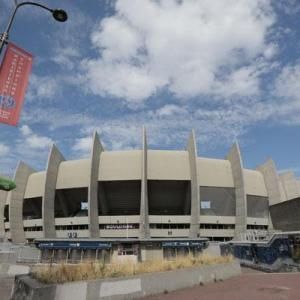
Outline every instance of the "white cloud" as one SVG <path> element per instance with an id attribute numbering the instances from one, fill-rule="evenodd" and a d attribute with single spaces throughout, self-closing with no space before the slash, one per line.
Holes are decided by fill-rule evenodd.
<path id="1" fill-rule="evenodd" d="M 204 94 L 219 95 L 232 86 L 236 96 L 252 95 L 259 92 L 259 73 L 256 69 L 257 65 L 255 58 L 264 56 L 268 61 L 275 55 L 275 46 L 266 42 L 268 31 L 275 21 L 269 0 L 242 0 L 238 1 L 196 0 L 179 1 L 173 0 L 162 1 L 142 0 L 117 0 L 115 6 L 116 14 L 103 20 L 94 31 L 91 36 L 91 40 L 94 47 L 99 50 L 99 59 L 87 59 L 82 62 L 87 78 L 86 84 L 92 93 L 102 96 L 106 94 L 136 102 L 146 99 L 162 88 L 166 88 L 180 98 L 195 97 Z"/>
<path id="2" fill-rule="evenodd" d="M 300 63 L 291 66 L 287 66 L 283 68 L 276 81 L 276 94 L 281 97 L 288 98 L 292 100 L 298 100 L 300 105 Z"/>
<path id="3" fill-rule="evenodd" d="M 75 140 L 75 143 L 73 147 L 72 148 L 73 152 L 78 154 L 82 156 L 82 155 L 87 156 L 91 153 L 92 145 L 93 139 L 92 141 L 92 136 L 90 136 L 81 138 Z"/>
<path id="4" fill-rule="evenodd" d="M 294 64 L 285 66 L 279 73 L 274 85 L 273 96 L 275 99 L 273 102 L 273 117 L 278 123 L 279 119 L 281 124 L 296 125 L 300 125 L 300 63 L 296 63 Z"/>
<path id="5" fill-rule="evenodd" d="M 32 131 L 28 125 L 23 125 L 20 129 L 20 131 L 22 135 L 22 139 L 19 143 L 23 143 L 30 148 L 35 149 L 47 149 L 53 144 L 53 140 L 45 136 L 41 136 L 36 134 Z"/>
<path id="6" fill-rule="evenodd" d="M 0 143 L 0 156 L 3 156 L 8 154 L 10 150 L 10 148 L 6 145 L 2 143 Z"/>
<path id="7" fill-rule="evenodd" d="M 60 94 L 61 92 L 61 88 L 59 82 L 60 79 L 58 77 L 48 76 L 38 76 L 34 74 L 32 74 L 30 78 L 29 88 L 28 91 L 27 96 L 26 98 L 32 101 L 35 101 L 49 99 L 54 99 L 55 96 Z"/>
<path id="8" fill-rule="evenodd" d="M 160 108 L 156 111 L 156 115 L 160 117 L 167 117 L 172 116 L 177 114 L 182 115 L 187 113 L 187 112 L 183 107 L 176 105 L 171 104 L 167 104 Z"/>
<path id="9" fill-rule="evenodd" d="M 27 136 L 31 135 L 32 133 L 32 131 L 28 125 L 22 125 L 24 126 L 20 127 L 20 132 L 21 130 L 22 135 Z"/>
<path id="10" fill-rule="evenodd" d="M 70 70 L 73 70 L 75 66 L 76 61 L 80 56 L 79 50 L 77 48 L 71 47 L 60 48 L 62 47 L 55 49 L 55 55 L 52 59 L 55 63 Z"/>

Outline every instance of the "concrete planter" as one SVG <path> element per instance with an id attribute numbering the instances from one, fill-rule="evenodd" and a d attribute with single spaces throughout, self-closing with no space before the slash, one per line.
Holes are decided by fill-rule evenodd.
<path id="1" fill-rule="evenodd" d="M 239 261 L 235 261 L 227 264 L 205 266 L 194 268 L 182 269 L 174 271 L 152 273 L 144 274 L 123 278 L 116 278 L 97 280 L 75 282 L 53 285 L 47 284 L 43 284 L 27 276 L 17 276 L 15 282 L 14 290 L 12 299 L 18 300 L 20 299 L 35 300 L 39 299 L 48 300 L 59 300 L 70 299 L 74 300 L 123 299 L 132 299 L 139 298 L 150 295 L 168 292 L 197 285 L 226 279 L 240 274 L 241 272 Z"/>

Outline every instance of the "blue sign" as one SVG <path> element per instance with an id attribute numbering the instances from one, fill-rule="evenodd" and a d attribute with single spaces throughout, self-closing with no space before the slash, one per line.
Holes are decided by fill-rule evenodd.
<path id="1" fill-rule="evenodd" d="M 92 249 L 109 249 L 113 246 L 112 245 L 111 243 L 100 242 L 88 241 L 72 242 L 66 241 L 53 241 L 51 242 L 42 242 L 37 244 L 37 248 L 42 249 Z"/>
<path id="2" fill-rule="evenodd" d="M 169 241 L 167 242 L 163 242 L 162 245 L 163 248 L 196 248 L 203 247 L 205 243 L 206 242 L 200 241 Z"/>

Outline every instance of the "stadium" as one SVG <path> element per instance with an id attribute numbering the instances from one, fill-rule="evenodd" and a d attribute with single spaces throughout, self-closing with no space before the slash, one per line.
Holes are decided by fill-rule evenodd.
<path id="1" fill-rule="evenodd" d="M 9 192 L 1 191 L 0 235 L 6 240 L 16 243 L 25 243 L 37 240 L 48 242 L 52 240 L 69 241 L 97 241 L 102 248 L 117 248 L 119 254 L 130 254 L 138 252 L 144 247 L 157 251 L 163 248 L 177 248 L 181 245 L 187 251 L 203 248 L 204 240 L 217 241 L 244 240 L 264 237 L 281 224 L 277 206 L 298 198 L 300 193 L 300 184 L 292 172 L 278 174 L 274 163 L 271 159 L 260 165 L 254 170 L 244 168 L 238 143 L 234 143 L 224 160 L 198 157 L 194 130 L 190 135 L 185 150 L 180 151 L 154 150 L 148 149 L 145 130 L 143 128 L 142 145 L 141 150 L 115 151 L 108 151 L 104 149 L 96 132 L 94 133 L 90 158 L 67 161 L 55 145 L 51 147 L 45 171 L 37 172 L 23 162 L 19 163 L 14 176 L 17 188 Z M 274 213 L 274 219 L 272 215 L 272 206 Z M 291 229 L 286 226 L 283 230 Z"/>

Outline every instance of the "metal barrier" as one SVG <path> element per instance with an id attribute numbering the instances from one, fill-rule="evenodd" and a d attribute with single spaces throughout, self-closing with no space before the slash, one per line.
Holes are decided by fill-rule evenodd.
<path id="1" fill-rule="evenodd" d="M 22 246 L 17 249 L 17 262 L 22 263 L 38 263 L 40 260 L 40 255 L 41 257 L 40 250 L 34 247 L 28 246 Z"/>
<path id="2" fill-rule="evenodd" d="M 266 268 L 271 271 L 280 269 L 284 265 L 299 265 L 300 257 L 300 232 L 286 232 L 284 233 L 276 233 L 267 241 L 254 242 L 246 241 L 237 241 L 220 244 L 221 254 L 226 255 L 231 254 L 240 260 L 241 264 Z"/>

